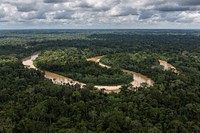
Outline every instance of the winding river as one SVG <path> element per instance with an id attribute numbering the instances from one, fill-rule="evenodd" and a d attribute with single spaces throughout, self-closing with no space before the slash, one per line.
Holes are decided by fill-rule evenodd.
<path id="1" fill-rule="evenodd" d="M 154 83 L 155 82 L 146 76 L 142 75 L 142 74 L 127 70 L 123 69 L 121 69 L 123 72 L 128 73 L 132 75 L 133 75 L 133 80 L 130 84 L 132 85 L 132 89 L 133 88 L 141 87 L 143 83 L 145 83 L 149 86 L 152 86 Z M 108 69 L 112 67 L 101 63 L 100 61 L 103 56 L 96 56 L 98 57 L 88 58 L 87 61 L 92 61 L 98 63 L 100 66 L 108 68 Z M 118 86 L 119 88 L 122 86 Z M 109 86 L 108 87 L 109 89 Z"/>
<path id="2" fill-rule="evenodd" d="M 55 84 L 63 85 L 64 84 L 68 84 L 73 85 L 77 84 L 77 83 L 81 85 L 81 87 L 82 87 L 87 84 L 81 83 L 70 78 L 68 78 L 64 76 L 54 73 L 48 71 L 44 71 L 42 70 L 40 71 L 44 72 L 44 74 L 45 78 L 49 79 Z M 39 56 L 40 52 L 36 52 L 34 53 L 30 56 L 23 59 L 22 64 L 26 67 L 30 69 L 31 68 L 37 70 L 39 70 L 36 66 L 35 67 L 33 61 Z"/>
<path id="3" fill-rule="evenodd" d="M 47 71 L 41 71 L 45 73 L 44 74 L 45 78 L 50 79 L 54 84 L 65 85 L 63 84 L 68 84 L 72 85 L 79 84 L 82 88 L 87 84 L 79 82 L 67 77 L 65 77 L 61 75 Z M 149 86 L 152 86 L 154 83 L 154 81 L 147 77 L 143 75 L 142 74 L 127 70 L 123 69 L 122 70 L 122 71 L 130 74 L 133 75 L 133 81 L 130 83 L 132 87 L 131 87 L 132 89 L 140 87 L 145 83 Z M 39 70 L 35 65 L 34 67 L 33 61 L 39 56 L 40 52 L 35 52 L 34 54 L 30 56 L 23 59 L 22 64 L 26 67 L 30 69 L 30 68 L 34 69 Z M 104 89 L 104 91 L 108 93 L 113 92 L 117 93 L 120 92 L 120 87 L 121 89 L 122 85 L 112 86 L 105 86 L 95 85 L 96 88 L 102 90 L 100 89 Z M 108 69 L 111 68 L 111 67 L 101 63 L 100 61 L 103 56 L 96 56 L 98 57 L 88 58 L 87 61 L 92 61 L 98 63 L 100 66 L 108 68 Z"/>

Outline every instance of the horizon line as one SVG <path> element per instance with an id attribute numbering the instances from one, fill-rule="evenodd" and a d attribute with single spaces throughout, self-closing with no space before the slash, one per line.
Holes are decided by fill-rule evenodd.
<path id="1" fill-rule="evenodd" d="M 0 29 L 0 31 L 5 30 L 200 30 L 200 28 L 195 28 L 197 29 L 191 28 L 14 28 L 8 29 L 10 28 L 6 28 L 4 29 Z"/>

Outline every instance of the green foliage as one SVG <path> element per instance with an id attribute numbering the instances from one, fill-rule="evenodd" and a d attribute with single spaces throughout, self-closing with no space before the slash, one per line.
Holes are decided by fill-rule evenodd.
<path id="1" fill-rule="evenodd" d="M 28 44 L 29 48 L 27 49 L 23 46 L 12 46 L 8 45 L 0 46 L 0 64 L 0 132 L 7 133 L 13 132 L 18 133 L 22 132 L 27 133 L 31 132 L 36 133 L 83 133 L 85 132 L 90 133 L 97 132 L 102 133 L 109 132 L 116 133 L 120 132 L 127 133 L 177 133 L 196 133 L 200 132 L 200 81 L 199 83 L 200 75 L 199 71 L 200 65 L 199 61 L 200 57 L 200 45 L 199 31 L 142 31 L 133 31 L 129 30 L 105 33 L 107 31 L 96 31 L 95 34 L 88 36 L 91 40 L 88 41 L 75 39 L 69 40 L 60 40 L 66 36 L 65 31 L 17 31 L 13 32 L 9 31 L 1 32 L 0 37 L 12 38 L 14 36 L 25 38 L 32 39 Z M 78 86 L 68 86 L 70 85 L 59 86 L 44 78 L 43 74 L 38 71 L 30 69 L 25 69 L 21 62 L 21 58 L 28 55 L 32 52 L 44 49 L 57 49 L 56 51 L 52 50 L 48 50 L 51 54 L 47 54 L 51 61 L 57 63 L 52 55 L 61 56 L 60 54 L 72 45 L 77 48 L 74 53 L 82 54 L 83 50 L 84 56 L 73 56 L 79 58 L 84 59 L 89 56 L 102 55 L 109 55 L 104 59 L 110 63 L 115 62 L 120 67 L 128 67 L 135 70 L 134 66 L 142 73 L 156 79 L 156 84 L 148 88 L 140 88 L 135 92 L 129 90 L 124 85 L 122 91 L 118 94 L 113 93 L 109 94 L 93 89 L 94 84 L 90 84 L 81 90 Z M 181 74 L 177 75 L 169 71 L 162 71 L 161 67 L 154 67 L 153 75 L 150 74 L 151 66 L 159 63 L 149 61 L 153 58 L 161 58 L 166 60 L 173 64 Z M 92 63 L 88 63 L 91 68 L 99 66 Z M 138 67 L 144 65 L 144 60 L 148 67 Z M 72 62 L 79 61 L 72 58 Z M 117 63 L 119 59 L 123 64 Z M 59 53 L 55 52 L 62 48 Z M 69 58 L 68 56 L 59 59 Z M 60 59 L 58 63 L 63 63 Z M 46 66 L 50 65 L 48 61 Z M 48 40 L 49 36 L 53 37 Z M 79 30 L 80 34 L 84 34 Z M 54 41 L 50 40 L 54 37 Z M 89 34 L 88 31 L 85 36 Z M 74 33 L 67 33 L 72 35 Z"/>
<path id="2" fill-rule="evenodd" d="M 35 61 L 36 65 L 43 70 L 46 70 L 60 74 L 78 81 L 80 81 L 84 83 L 92 83 L 96 85 L 114 85 L 127 84 L 131 82 L 133 78 L 132 79 L 132 75 L 127 74 L 118 69 L 111 69 L 103 68 L 97 64 L 95 63 L 86 61 L 85 52 L 79 50 L 75 48 L 68 48 L 66 49 L 61 49 L 54 51 L 51 50 L 43 52 Z"/>
<path id="3" fill-rule="evenodd" d="M 159 65 L 159 61 L 158 61 L 160 56 L 158 54 L 147 52 L 128 53 L 126 51 L 126 53 L 122 53 L 110 54 L 107 55 L 102 58 L 101 62 L 110 66 L 117 67 L 115 68 L 125 69 L 140 73 L 149 77 L 155 81 L 159 82 L 163 73 L 162 67 Z"/>
<path id="4" fill-rule="evenodd" d="M 13 63 L 18 61 L 18 59 L 14 56 L 13 55 L 7 56 L 4 55 L 0 56 L 0 66 L 3 66 L 7 64 L 13 64 Z"/>

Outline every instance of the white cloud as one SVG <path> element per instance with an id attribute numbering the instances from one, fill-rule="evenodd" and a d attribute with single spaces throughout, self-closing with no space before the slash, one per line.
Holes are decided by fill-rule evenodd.
<path id="1" fill-rule="evenodd" d="M 80 26 L 80 27 L 89 26 L 97 27 L 112 26 L 118 27 L 123 26 L 129 28 L 129 26 L 142 26 L 153 25 L 156 27 L 163 26 L 170 27 L 172 22 L 175 25 L 186 24 L 190 23 L 190 25 L 200 26 L 200 11 L 199 13 L 200 5 L 199 0 L 195 0 L 191 2 L 191 0 L 155 0 L 151 1 L 147 0 L 0 0 L 0 29 L 2 25 L 9 27 L 10 23 L 15 24 L 18 26 L 18 23 L 26 25 L 32 25 L 40 27 L 46 25 L 50 27 L 55 28 L 61 25 L 66 26 L 70 25 L 75 27 Z"/>
<path id="2" fill-rule="evenodd" d="M 127 7 L 121 6 L 116 6 L 114 7 L 106 13 L 109 13 L 106 15 L 115 16 L 123 16 L 134 15 L 138 15 L 137 10 L 138 9 L 134 9 L 131 7 L 129 7 L 125 6 Z"/>
<path id="3" fill-rule="evenodd" d="M 0 4 L 0 10 L 2 15 L 3 13 L 2 17 L 4 17 L 0 19 L 4 19 L 9 21 L 13 21 L 12 20 L 14 21 L 16 19 L 17 11 L 16 7 L 12 5 L 8 4 Z"/>
<path id="4" fill-rule="evenodd" d="M 87 4 L 97 10 L 108 10 L 117 5 L 120 3 L 120 0 L 86 0 L 86 3 L 89 3 Z"/>
<path id="5" fill-rule="evenodd" d="M 194 11 L 196 12 L 183 12 L 179 14 L 179 21 L 178 19 L 179 22 L 194 23 L 200 23 L 200 12 L 198 11 Z"/>

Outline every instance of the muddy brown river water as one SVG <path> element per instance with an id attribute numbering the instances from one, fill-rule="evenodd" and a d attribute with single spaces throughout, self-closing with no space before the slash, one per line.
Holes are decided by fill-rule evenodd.
<path id="1" fill-rule="evenodd" d="M 49 79 L 50 80 L 55 84 L 63 85 L 64 84 L 69 84 L 71 85 L 80 84 L 81 88 L 82 87 L 87 84 L 76 81 L 72 79 L 58 74 L 43 70 L 45 78 Z M 122 69 L 122 71 L 130 74 L 133 75 L 133 80 L 130 84 L 132 85 L 132 89 L 133 88 L 141 87 L 143 83 L 145 83 L 149 86 L 152 86 L 154 83 L 155 82 L 146 76 L 142 75 L 142 74 L 127 70 Z M 30 56 L 23 59 L 22 64 L 26 67 L 30 69 L 30 68 L 34 69 L 39 70 L 36 66 L 35 67 L 33 61 L 39 56 L 40 52 L 35 52 L 34 54 Z M 120 92 L 121 85 L 113 86 L 104 86 L 96 85 L 94 86 L 98 89 L 104 89 L 104 91 L 108 93 L 113 92 L 117 93 Z M 92 61 L 98 63 L 100 66 L 108 68 L 108 69 L 111 68 L 111 67 L 104 64 L 100 63 L 100 61 L 103 56 L 96 56 L 98 57 L 88 58 L 87 61 Z"/>

